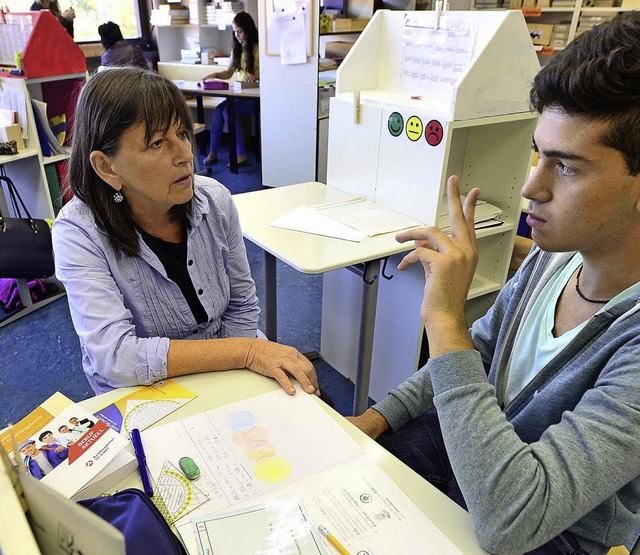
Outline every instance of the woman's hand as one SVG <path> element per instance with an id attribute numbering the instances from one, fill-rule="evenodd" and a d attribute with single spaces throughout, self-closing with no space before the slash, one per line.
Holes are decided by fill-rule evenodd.
<path id="1" fill-rule="evenodd" d="M 68 20 L 73 20 L 75 17 L 75 12 L 73 8 L 69 8 L 65 10 L 64 10 L 61 15 L 62 17 Z"/>
<path id="2" fill-rule="evenodd" d="M 245 73 L 243 79 L 244 82 L 254 82 L 258 81 L 257 77 L 254 75 L 249 73 Z"/>
<path id="3" fill-rule="evenodd" d="M 201 78 L 201 81 L 216 79 L 218 78 L 218 73 L 216 72 L 209 74 Z"/>
<path id="4" fill-rule="evenodd" d="M 373 409 L 369 408 L 362 415 L 353 417 L 347 417 L 348 420 L 367 435 L 373 439 L 377 439 L 380 435 L 390 429 L 390 426 L 386 419 L 379 413 Z"/>
<path id="5" fill-rule="evenodd" d="M 248 349 L 245 367 L 259 374 L 273 378 L 280 384 L 287 394 L 294 395 L 295 389 L 290 379 L 290 375 L 297 380 L 305 392 L 319 394 L 319 387 L 314 367 L 306 357 L 292 347 L 260 339 L 253 340 Z"/>

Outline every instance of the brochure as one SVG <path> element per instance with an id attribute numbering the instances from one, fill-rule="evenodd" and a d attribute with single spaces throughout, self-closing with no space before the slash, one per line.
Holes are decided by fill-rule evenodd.
<path id="1" fill-rule="evenodd" d="M 14 457 L 11 442 L 12 430 L 19 448 L 21 461 L 15 461 L 24 468 L 28 474 L 41 481 L 67 498 L 72 498 L 91 483 L 93 491 L 102 489 L 100 481 L 106 479 L 117 469 L 112 465 L 105 471 L 128 443 L 127 439 L 58 392 L 19 422 L 0 434 L 0 441 L 4 450 L 10 457 Z M 124 465 L 131 473 L 135 468 L 135 464 L 131 464 L 132 455 L 119 457 L 117 463 L 120 469 Z"/>

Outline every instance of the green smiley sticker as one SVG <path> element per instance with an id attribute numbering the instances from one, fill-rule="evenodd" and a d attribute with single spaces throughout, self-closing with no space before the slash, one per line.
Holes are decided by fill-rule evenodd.
<path id="1" fill-rule="evenodd" d="M 388 129 L 391 135 L 395 137 L 399 136 L 402 132 L 404 127 L 404 121 L 402 116 L 399 112 L 394 112 L 389 116 L 388 121 Z"/>

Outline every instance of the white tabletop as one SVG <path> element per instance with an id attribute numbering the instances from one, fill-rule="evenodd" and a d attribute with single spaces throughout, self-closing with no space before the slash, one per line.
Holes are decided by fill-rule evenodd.
<path id="1" fill-rule="evenodd" d="M 448 538 L 465 555 L 485 554 L 475 539 L 469 514 L 405 465 L 352 425 L 342 416 L 314 397 L 327 413 L 346 430 L 349 435 L 365 450 L 414 503 Z M 246 370 L 229 371 L 185 376 L 174 380 L 182 386 L 197 394 L 196 398 L 160 421 L 158 426 L 199 413 L 210 409 L 274 390 L 279 387 L 275 381 Z M 135 390 L 135 388 L 123 388 L 80 402 L 81 406 L 92 413 L 121 397 Z M 137 471 L 115 488 L 142 487 Z"/>
<path id="2" fill-rule="evenodd" d="M 394 232 L 367 238 L 360 242 L 355 242 L 274 227 L 268 225 L 277 218 L 302 205 L 313 205 L 339 201 L 354 196 L 317 182 L 308 182 L 299 184 L 233 195 L 238 210 L 243 234 L 254 243 L 302 273 L 317 274 L 385 257 L 412 249 L 413 243 L 403 245 L 396 241 Z"/>

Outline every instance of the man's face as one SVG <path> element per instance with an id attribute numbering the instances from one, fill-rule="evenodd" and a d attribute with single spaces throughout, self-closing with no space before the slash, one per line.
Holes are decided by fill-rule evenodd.
<path id="1" fill-rule="evenodd" d="M 54 437 L 51 432 L 42 437 L 42 440 L 43 442 L 48 444 L 53 443 L 54 439 Z"/>
<path id="2" fill-rule="evenodd" d="M 64 425 L 60 427 L 59 431 L 62 433 L 69 433 L 70 431 L 70 430 L 66 425 L 65 427 Z"/>
<path id="3" fill-rule="evenodd" d="M 526 222 L 531 226 L 533 240 L 544 250 L 558 252 L 579 250 L 582 254 L 624 252 L 628 247 L 624 243 L 631 230 L 640 229 L 640 177 L 629 175 L 627 166 L 620 152 L 601 143 L 601 139 L 609 128 L 609 122 L 593 121 L 581 116 L 572 116 L 560 109 L 544 109 L 534 135 L 534 140 L 541 156 L 536 169 L 522 190 L 522 195 L 529 200 L 529 215 Z"/>
<path id="4" fill-rule="evenodd" d="M 72 425 L 73 426 L 77 426 L 78 424 L 78 420 L 77 418 L 73 418 L 69 421 Z"/>
<path id="5" fill-rule="evenodd" d="M 34 443 L 30 443 L 26 445 L 19 451 L 24 455 L 27 456 L 33 456 L 36 452 L 36 448 Z"/>

